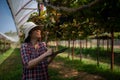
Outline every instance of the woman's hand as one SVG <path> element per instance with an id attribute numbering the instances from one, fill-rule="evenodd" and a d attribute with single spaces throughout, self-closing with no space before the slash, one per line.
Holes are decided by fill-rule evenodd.
<path id="1" fill-rule="evenodd" d="M 47 52 L 46 53 L 45 52 L 46 56 L 48 56 L 52 55 L 53 51 L 51 48 L 48 48 Z"/>

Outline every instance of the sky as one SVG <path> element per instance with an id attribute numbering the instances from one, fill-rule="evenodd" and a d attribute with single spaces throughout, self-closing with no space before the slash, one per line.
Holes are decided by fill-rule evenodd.
<path id="1" fill-rule="evenodd" d="M 16 28 L 12 15 L 8 5 L 6 1 L 7 0 L 0 0 L 0 32 L 5 33 L 6 32 L 13 31 L 11 32 L 16 32 L 17 31 Z"/>

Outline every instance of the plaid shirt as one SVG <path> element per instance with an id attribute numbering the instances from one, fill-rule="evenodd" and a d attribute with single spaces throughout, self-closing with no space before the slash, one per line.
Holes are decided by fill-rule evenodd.
<path id="1" fill-rule="evenodd" d="M 23 73 L 22 80 L 49 80 L 48 73 L 48 64 L 47 59 L 45 59 L 42 61 L 37 65 L 33 68 L 31 69 L 26 68 L 27 65 L 29 61 L 35 58 L 36 58 L 45 52 L 47 49 L 44 44 L 45 43 L 40 42 L 39 45 L 39 47 L 36 51 L 35 49 L 31 43 L 23 43 L 21 47 L 21 55 L 23 66 Z"/>

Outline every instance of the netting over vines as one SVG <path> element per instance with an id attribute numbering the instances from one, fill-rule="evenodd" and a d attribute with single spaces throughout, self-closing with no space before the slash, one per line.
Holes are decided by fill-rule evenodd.
<path id="1" fill-rule="evenodd" d="M 32 15 L 32 13 L 37 11 L 37 4 L 36 0 L 7 0 L 12 13 L 16 26 L 18 31 L 19 31 L 19 27 L 24 23 L 26 22 L 30 15 L 31 13 Z"/>

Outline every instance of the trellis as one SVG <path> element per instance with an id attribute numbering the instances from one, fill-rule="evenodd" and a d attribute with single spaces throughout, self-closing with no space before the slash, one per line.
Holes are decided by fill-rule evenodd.
<path id="1" fill-rule="evenodd" d="M 1 39 L 0 42 L 0 54 L 8 50 L 11 46 L 11 45 L 10 41 L 3 39 Z"/>
<path id="2" fill-rule="evenodd" d="M 9 49 L 10 49 L 11 45 L 13 41 L 11 38 L 2 33 L 0 33 L 0 54 L 1 54 Z"/>

